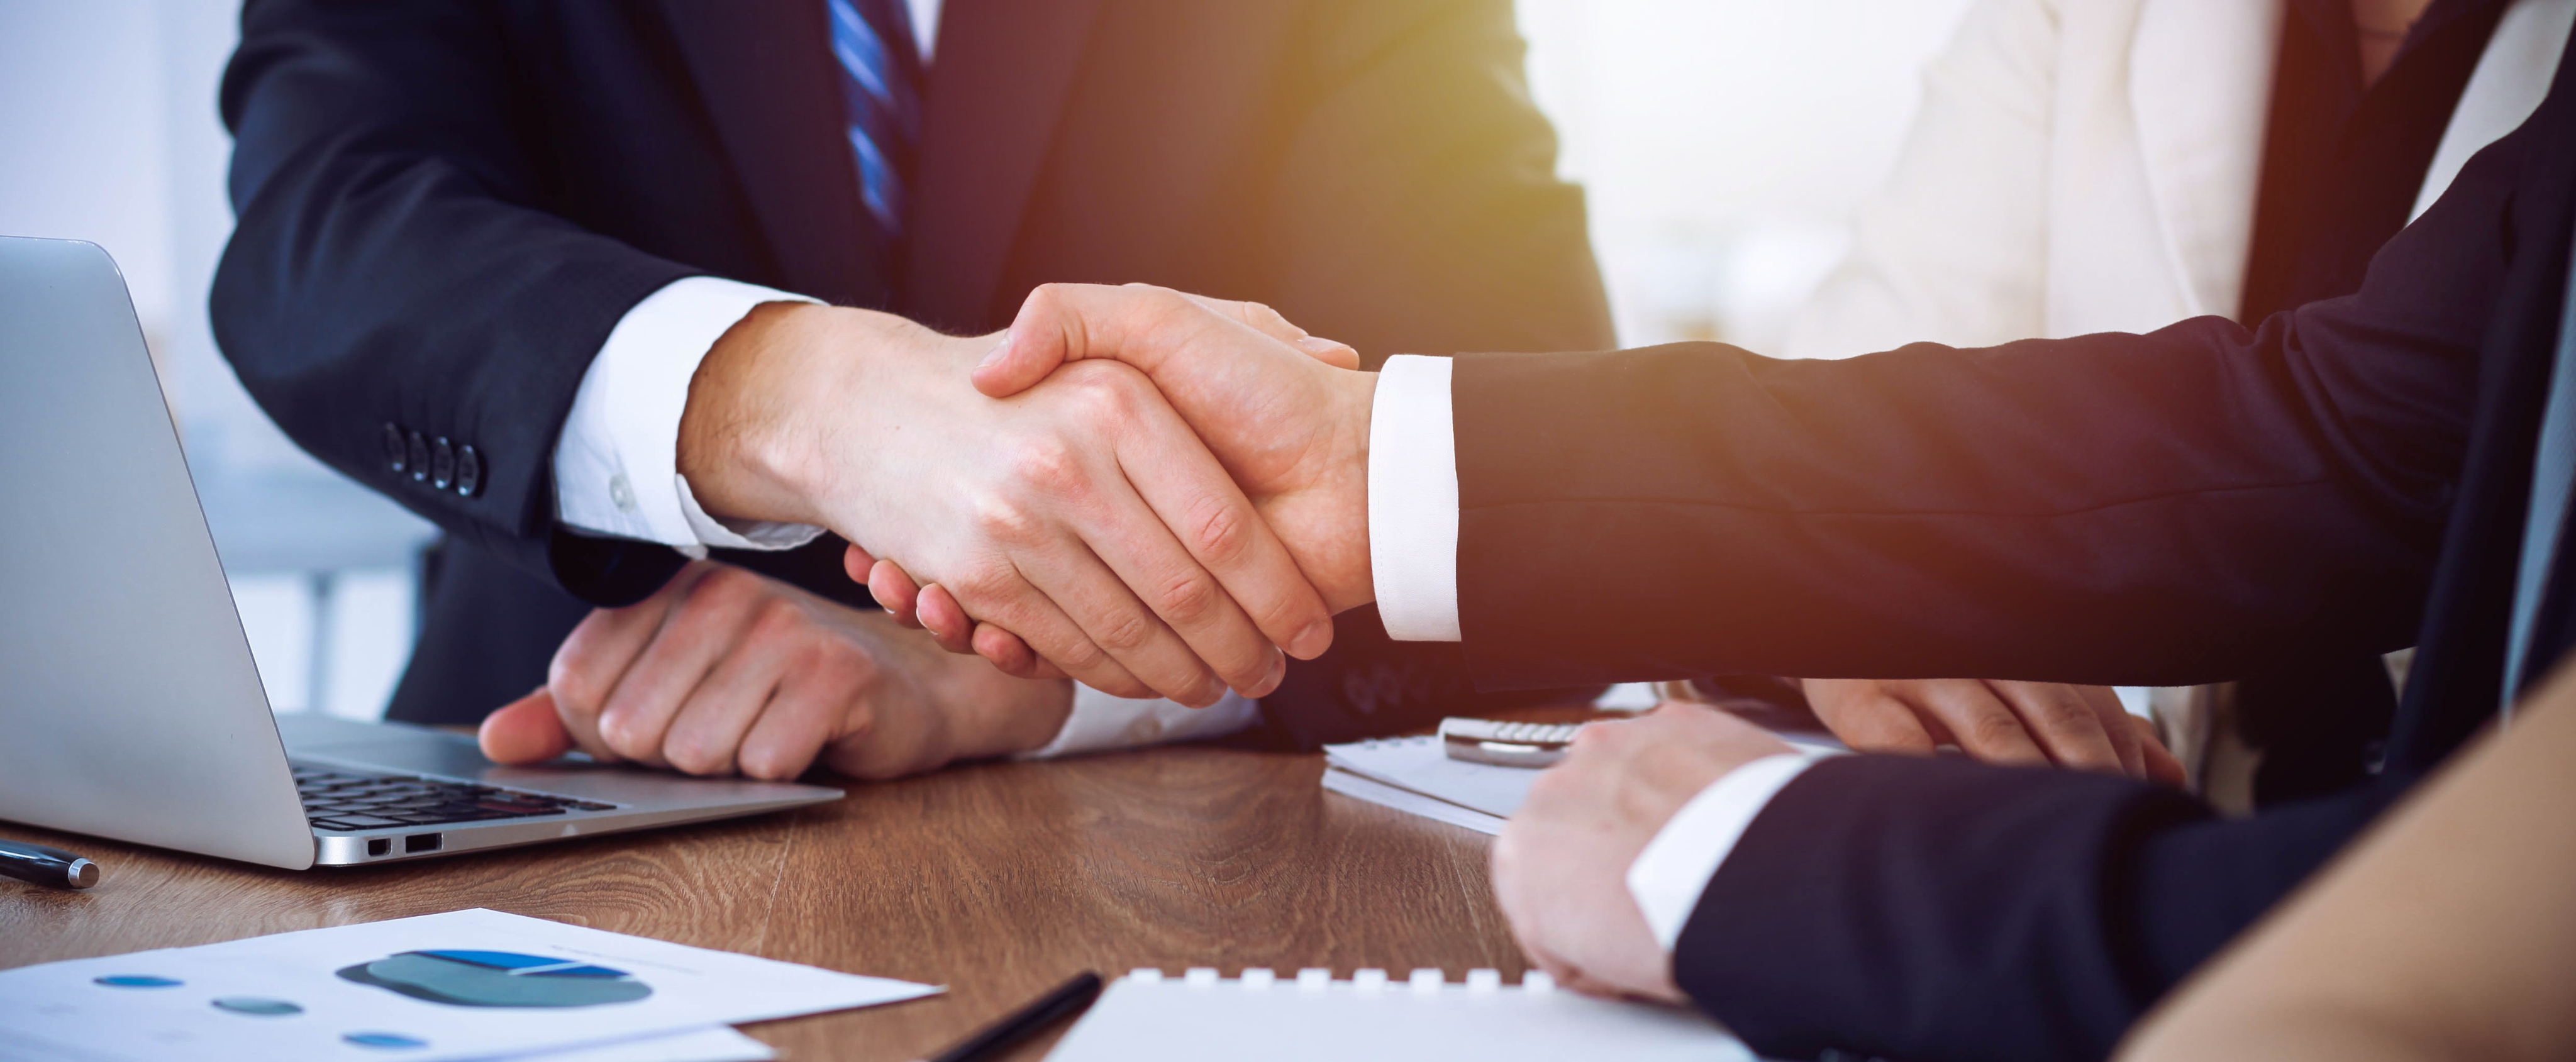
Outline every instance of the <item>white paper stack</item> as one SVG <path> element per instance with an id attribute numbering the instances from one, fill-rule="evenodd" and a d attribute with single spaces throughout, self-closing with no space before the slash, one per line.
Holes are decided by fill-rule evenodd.
<path id="1" fill-rule="evenodd" d="M 1327 790 L 1488 834 L 1499 834 L 1504 821 L 1520 807 L 1541 770 L 1523 767 L 1509 767 L 1448 759 L 1437 736 L 1418 736 L 1326 746 L 1327 764 L 1321 783 Z M 1783 733 L 1779 735 L 1797 751 L 1812 758 L 1849 750 L 1827 736 Z"/>
<path id="2" fill-rule="evenodd" d="M 0 1062 L 188 1059 L 221 1062 L 289 1058 L 319 1062 L 407 1059 L 435 1062 L 511 1059 L 551 1062 L 751 1062 L 775 1057 L 767 1047 L 725 1026 L 919 998 L 941 990 L 930 985 L 854 975 L 478 909 L 289 933 L 190 948 L 166 949 L 0 970 Z"/>

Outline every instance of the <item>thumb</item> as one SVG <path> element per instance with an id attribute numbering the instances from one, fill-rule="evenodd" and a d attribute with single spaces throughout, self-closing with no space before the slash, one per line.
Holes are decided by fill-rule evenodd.
<path id="1" fill-rule="evenodd" d="M 1160 330 L 1188 317 L 1207 318 L 1212 312 L 1188 295 L 1146 285 L 1112 286 L 1056 283 L 1034 288 L 996 347 L 978 365 L 970 376 L 978 390 L 992 398 L 1008 397 L 1036 384 L 1065 362 L 1093 358 L 1118 359 L 1153 377 L 1164 353 L 1151 341 Z"/>
<path id="2" fill-rule="evenodd" d="M 492 712 L 480 725 L 477 738 L 483 754 L 498 764 L 519 765 L 539 763 L 561 756 L 573 747 L 573 739 L 560 720 L 554 699 L 549 689 L 541 688 Z"/>

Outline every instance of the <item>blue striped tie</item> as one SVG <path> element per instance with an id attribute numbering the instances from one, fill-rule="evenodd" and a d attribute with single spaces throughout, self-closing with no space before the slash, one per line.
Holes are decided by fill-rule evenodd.
<path id="1" fill-rule="evenodd" d="M 907 180 L 920 125 L 918 102 L 921 65 L 903 0 L 829 0 L 832 50 L 840 70 L 848 136 L 859 167 L 862 201 L 891 241 L 901 236 L 907 201 Z"/>

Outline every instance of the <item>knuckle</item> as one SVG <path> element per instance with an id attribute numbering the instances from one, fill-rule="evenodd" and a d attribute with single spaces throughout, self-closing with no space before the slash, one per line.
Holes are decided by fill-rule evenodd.
<path id="1" fill-rule="evenodd" d="M 1039 540 L 1042 523 L 1026 506 L 1013 499 L 987 495 L 975 505 L 972 521 L 975 532 L 984 539 L 1007 546 L 1032 546 Z"/>
<path id="2" fill-rule="evenodd" d="M 1218 610 L 1223 597 L 1213 580 L 1202 571 L 1192 570 L 1176 575 L 1157 590 L 1155 600 L 1158 612 L 1175 624 L 1196 624 L 1212 618 Z"/>
<path id="3" fill-rule="evenodd" d="M 779 596 L 758 605 L 751 627 L 751 634 L 756 638 L 764 640 L 792 638 L 804 631 L 807 625 L 807 614 L 797 603 Z"/>
<path id="4" fill-rule="evenodd" d="M 1007 599 L 1016 585 L 1016 571 L 1007 564 L 992 559 L 973 563 L 950 584 L 950 593 L 961 606 L 972 603 L 987 607 Z"/>
<path id="5" fill-rule="evenodd" d="M 606 693 L 577 662 L 559 653 L 549 666 L 548 687 L 559 708 L 584 717 L 597 716 Z"/>
<path id="6" fill-rule="evenodd" d="M 1211 564 L 1230 565 L 1243 560 L 1249 553 L 1255 537 L 1253 526 L 1245 514 L 1227 498 L 1203 499 L 1191 522 L 1192 545 L 1197 554 Z"/>
<path id="7" fill-rule="evenodd" d="M 1971 737 L 1983 746 L 1993 746 L 2007 744 L 2026 738 L 2026 730 L 2020 721 L 2008 713 L 1995 712 L 1981 714 L 1974 719 L 1969 729 Z"/>
<path id="8" fill-rule="evenodd" d="M 1049 654 L 1047 658 L 1069 673 L 1080 673 L 1103 668 L 1112 663 L 1108 654 L 1094 641 L 1078 639 L 1057 652 Z M 1129 677 L 1115 678 L 1125 690 L 1142 690 L 1142 685 Z M 1037 662 L 1036 654 L 1032 652 L 1026 658 L 1027 669 L 1034 672 Z M 1150 696 L 1151 693 L 1119 692 L 1120 696 L 1129 697 Z M 1105 691 L 1110 687 L 1102 686 Z"/>
<path id="9" fill-rule="evenodd" d="M 725 768 L 725 751 L 707 736 L 692 732 L 683 731 L 674 733 L 665 744 L 663 751 L 666 761 L 682 772 L 697 775 L 718 773 Z"/>
<path id="10" fill-rule="evenodd" d="M 1093 640 L 1099 648 L 1114 654 L 1128 652 L 1141 648 L 1153 637 L 1157 625 L 1139 612 L 1123 609 L 1116 614 L 1106 618 Z"/>
<path id="11" fill-rule="evenodd" d="M 1056 435 L 1030 435 L 1017 438 L 1004 458 L 1004 467 L 1014 483 L 1035 490 L 1040 496 L 1079 496 L 1089 485 L 1080 455 L 1068 441 Z M 1065 396 L 1065 400 L 1083 404 L 1086 409 L 1095 401 L 1089 388 Z"/>

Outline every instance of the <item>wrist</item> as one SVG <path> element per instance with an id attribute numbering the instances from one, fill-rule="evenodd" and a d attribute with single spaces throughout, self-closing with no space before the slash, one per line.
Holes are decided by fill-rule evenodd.
<path id="1" fill-rule="evenodd" d="M 859 470 L 832 459 L 825 447 L 872 401 L 893 394 L 886 376 L 944 356 L 968 365 L 979 351 L 974 341 L 949 339 L 889 313 L 780 301 L 757 306 L 716 342 L 693 375 L 679 430 L 677 466 L 704 510 L 717 518 L 831 526 L 832 499 Z"/>
<path id="2" fill-rule="evenodd" d="M 794 415 L 792 380 L 814 339 L 811 334 L 838 310 L 828 307 L 794 303 L 765 303 L 755 307 L 717 339 L 691 378 L 677 438 L 676 466 L 704 510 L 721 519 L 815 523 L 804 472 L 809 463 L 796 445 L 797 434 L 788 422 Z"/>

